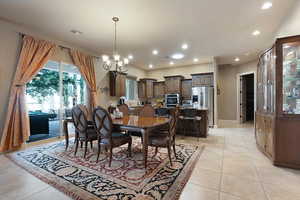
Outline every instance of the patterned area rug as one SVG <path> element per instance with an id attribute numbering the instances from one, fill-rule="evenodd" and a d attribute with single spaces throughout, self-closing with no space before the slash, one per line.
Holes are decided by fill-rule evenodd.
<path id="1" fill-rule="evenodd" d="M 62 141 L 34 147 L 26 150 L 13 153 L 6 155 L 13 161 L 34 175 L 68 195 L 75 199 L 82 200 L 122 200 L 127 200 L 132 199 L 137 200 L 171 200 L 178 199 L 183 188 L 188 180 L 195 165 L 204 147 L 199 147 L 180 144 L 176 146 L 177 159 L 173 158 L 173 166 L 170 165 L 166 149 L 160 148 L 158 154 L 154 156 L 154 148 L 149 147 L 148 160 L 148 168 L 144 170 L 143 161 L 143 155 L 141 151 L 140 139 L 135 138 L 133 142 L 131 159 L 127 157 L 127 145 L 114 149 L 112 165 L 108 167 L 108 160 L 105 152 L 102 152 L 98 163 L 96 163 L 96 158 L 97 148 L 95 144 L 93 150 L 89 149 L 86 159 L 82 158 L 84 149 L 79 148 L 76 156 L 74 156 L 74 146 L 72 145 L 65 151 L 65 145 Z"/>

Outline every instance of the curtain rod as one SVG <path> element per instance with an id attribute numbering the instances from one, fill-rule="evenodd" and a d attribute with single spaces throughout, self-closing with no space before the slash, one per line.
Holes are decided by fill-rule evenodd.
<path id="1" fill-rule="evenodd" d="M 72 48 L 71 47 L 67 47 L 59 44 L 55 44 L 62 49 L 64 49 L 71 50 Z M 27 34 L 20 32 L 18 32 L 23 39 L 26 34 L 27 36 Z M 91 55 L 94 57 L 98 59 L 102 59 L 101 58 L 100 56 Z"/>

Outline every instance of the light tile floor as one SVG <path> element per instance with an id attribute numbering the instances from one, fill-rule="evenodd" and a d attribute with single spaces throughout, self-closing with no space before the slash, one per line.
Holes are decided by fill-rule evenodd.
<path id="1" fill-rule="evenodd" d="M 274 167 L 266 157 L 256 149 L 253 126 L 249 124 L 244 125 L 226 124 L 221 127 L 223 128 L 210 129 L 210 136 L 206 139 L 200 139 L 188 137 L 179 137 L 177 141 L 180 142 L 196 144 L 205 144 L 205 149 L 198 162 L 189 181 L 184 189 L 180 199 L 197 200 L 300 200 L 300 170 L 296 170 Z M 14 164 L 1 154 L 0 159 L 0 200 L 66 200 L 70 198 L 36 178 Z"/>

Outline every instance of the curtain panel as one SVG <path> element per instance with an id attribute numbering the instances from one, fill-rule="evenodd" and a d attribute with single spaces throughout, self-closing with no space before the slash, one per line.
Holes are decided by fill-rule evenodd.
<path id="1" fill-rule="evenodd" d="M 97 105 L 97 92 L 96 79 L 94 67 L 94 57 L 89 55 L 87 55 L 77 50 L 71 50 L 70 53 L 74 63 L 78 68 L 81 74 L 85 79 L 89 90 L 89 105 L 90 113 L 92 113 L 92 109 L 96 107 Z"/>
<path id="2" fill-rule="evenodd" d="M 12 150 L 21 147 L 21 145 L 25 143 L 29 136 L 30 132 L 29 122 L 29 118 L 26 107 L 25 97 L 25 93 L 26 83 L 30 81 L 38 72 L 44 65 L 52 55 L 56 49 L 56 45 L 46 41 L 36 39 L 30 36 L 24 36 L 20 55 L 14 79 L 11 88 L 8 108 L 1 141 L 0 146 L 0 152 Z"/>

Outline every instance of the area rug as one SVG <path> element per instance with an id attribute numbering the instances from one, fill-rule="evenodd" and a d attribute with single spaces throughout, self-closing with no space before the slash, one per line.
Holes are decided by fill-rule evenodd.
<path id="1" fill-rule="evenodd" d="M 188 180 L 197 161 L 204 147 L 182 144 L 176 145 L 177 160 L 173 154 L 173 164 L 171 167 L 166 149 L 160 148 L 158 154 L 154 156 L 155 149 L 149 146 L 148 159 L 148 165 L 147 169 L 144 168 L 140 140 L 136 138 L 133 141 L 131 158 L 127 158 L 127 146 L 125 145 L 114 149 L 112 165 L 109 167 L 106 153 L 102 152 L 98 163 L 96 163 L 97 146 L 92 149 L 89 148 L 86 159 L 82 158 L 84 149 L 79 148 L 76 156 L 74 156 L 74 146 L 72 145 L 65 152 L 65 143 L 61 141 L 34 147 L 6 155 L 17 164 L 37 177 L 73 198 L 79 200 L 127 200 L 131 199 L 136 200 L 171 200 L 178 199 L 185 185 Z"/>

